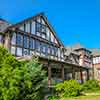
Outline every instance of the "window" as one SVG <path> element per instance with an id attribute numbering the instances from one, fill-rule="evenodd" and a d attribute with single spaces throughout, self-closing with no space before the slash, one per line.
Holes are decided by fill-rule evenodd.
<path id="1" fill-rule="evenodd" d="M 47 54 L 47 45 L 43 43 L 41 45 L 41 52 Z"/>
<path id="2" fill-rule="evenodd" d="M 25 24 L 25 30 L 26 32 L 30 32 L 30 23 L 29 22 Z"/>
<path id="3" fill-rule="evenodd" d="M 15 52 L 16 48 L 12 46 L 11 49 L 11 54 L 14 54 L 15 56 Z"/>
<path id="4" fill-rule="evenodd" d="M 23 56 L 25 56 L 29 55 L 29 50 L 28 49 L 24 49 L 23 52 Z"/>
<path id="5" fill-rule="evenodd" d="M 17 45 L 22 46 L 23 39 L 22 35 L 18 33 L 17 36 Z"/>
<path id="6" fill-rule="evenodd" d="M 51 42 L 54 42 L 54 36 L 51 32 Z"/>
<path id="7" fill-rule="evenodd" d="M 18 28 L 23 31 L 24 31 L 24 25 L 23 25 Z"/>
<path id="8" fill-rule="evenodd" d="M 35 51 L 30 50 L 30 55 L 33 55 L 33 52 Z"/>
<path id="9" fill-rule="evenodd" d="M 40 42 L 36 40 L 36 51 L 40 51 Z"/>
<path id="10" fill-rule="evenodd" d="M 60 57 L 61 52 L 60 54 L 60 48 L 58 48 L 58 55 L 59 59 Z"/>
<path id="11" fill-rule="evenodd" d="M 41 24 L 37 22 L 36 25 L 36 32 L 41 32 Z"/>
<path id="12" fill-rule="evenodd" d="M 42 25 L 41 26 L 41 31 L 42 33 L 46 33 L 46 26 Z"/>
<path id="13" fill-rule="evenodd" d="M 0 43 L 2 43 L 2 35 L 0 35 Z"/>
<path id="14" fill-rule="evenodd" d="M 26 36 L 24 36 L 24 48 L 29 48 L 29 38 Z"/>
<path id="15" fill-rule="evenodd" d="M 16 33 L 13 33 L 12 40 L 11 39 L 11 44 L 15 45 L 16 43 Z"/>
<path id="16" fill-rule="evenodd" d="M 22 48 L 17 47 L 17 56 L 22 56 Z"/>
<path id="17" fill-rule="evenodd" d="M 54 50 L 54 55 L 57 56 L 58 56 L 58 48 L 55 47 Z"/>
<path id="18" fill-rule="evenodd" d="M 30 38 L 30 49 L 34 49 L 34 39 Z"/>
<path id="19" fill-rule="evenodd" d="M 31 34 L 35 34 L 35 23 L 34 20 L 31 24 Z"/>
<path id="20" fill-rule="evenodd" d="M 48 28 L 47 29 L 47 39 L 50 40 L 50 32 Z"/>
<path id="21" fill-rule="evenodd" d="M 36 32 L 38 36 L 41 36 L 42 34 L 42 38 L 46 38 L 46 26 L 43 25 L 37 22 L 36 25 Z"/>

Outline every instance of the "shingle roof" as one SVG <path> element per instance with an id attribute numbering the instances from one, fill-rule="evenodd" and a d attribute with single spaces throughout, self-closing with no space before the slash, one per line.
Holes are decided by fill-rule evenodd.
<path id="1" fill-rule="evenodd" d="M 89 50 L 93 51 L 92 52 L 93 56 L 100 56 L 100 49 L 98 48 L 94 48 Z"/>

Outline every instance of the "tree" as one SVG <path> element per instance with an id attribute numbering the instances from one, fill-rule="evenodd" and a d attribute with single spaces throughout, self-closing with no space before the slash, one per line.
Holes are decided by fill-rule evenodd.
<path id="1" fill-rule="evenodd" d="M 45 81 L 46 77 L 45 78 L 45 73 L 42 69 L 42 65 L 38 63 L 38 59 L 34 58 L 30 61 L 26 61 L 22 62 L 15 59 L 15 57 L 10 54 L 5 48 L 1 47 L 0 48 L 0 100 L 39 100 L 41 97 L 41 91 L 44 86 Z"/>

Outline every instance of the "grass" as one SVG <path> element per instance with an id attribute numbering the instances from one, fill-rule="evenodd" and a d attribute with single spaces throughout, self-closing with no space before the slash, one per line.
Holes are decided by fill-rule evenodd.
<path id="1" fill-rule="evenodd" d="M 85 93 L 85 96 L 80 96 L 76 97 L 66 98 L 60 99 L 63 100 L 100 100 L 100 90 L 96 91 L 92 91 L 94 92 L 87 91 L 89 92 Z"/>
<path id="2" fill-rule="evenodd" d="M 82 96 L 70 98 L 65 98 L 60 100 L 100 100 L 100 95 L 98 96 Z"/>

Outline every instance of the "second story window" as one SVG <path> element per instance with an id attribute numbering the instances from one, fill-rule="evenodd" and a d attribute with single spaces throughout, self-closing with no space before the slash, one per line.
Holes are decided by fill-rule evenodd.
<path id="1" fill-rule="evenodd" d="M 18 33 L 17 36 L 17 44 L 18 46 L 22 46 L 23 42 L 23 36 L 22 35 Z"/>
<path id="2" fill-rule="evenodd" d="M 37 21 L 36 26 L 36 32 L 38 36 L 42 36 L 42 38 L 46 38 L 46 26 L 41 24 L 42 23 L 38 23 Z"/>
<path id="3" fill-rule="evenodd" d="M 30 23 L 29 22 L 25 24 L 25 31 L 29 33 L 30 33 Z"/>
<path id="4" fill-rule="evenodd" d="M 29 42 L 30 49 L 34 49 L 34 39 L 30 38 L 30 44 Z"/>
<path id="5" fill-rule="evenodd" d="M 24 36 L 24 48 L 29 48 L 29 38 L 26 36 Z"/>
<path id="6" fill-rule="evenodd" d="M 11 40 L 11 44 L 15 45 L 16 43 L 16 33 L 13 33 L 12 39 Z"/>

